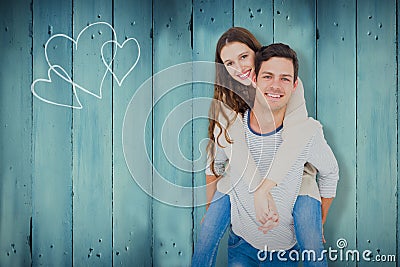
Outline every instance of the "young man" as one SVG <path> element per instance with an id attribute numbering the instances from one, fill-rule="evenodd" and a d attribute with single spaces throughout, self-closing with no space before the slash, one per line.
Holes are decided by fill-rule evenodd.
<path id="1" fill-rule="evenodd" d="M 236 266 L 257 266 L 264 264 L 271 266 L 296 266 L 297 262 L 290 261 L 297 258 L 289 252 L 297 249 L 293 223 L 292 209 L 299 191 L 305 162 L 309 162 L 319 170 L 319 182 L 328 181 L 324 189 L 324 197 L 335 197 L 338 176 L 338 166 L 334 155 L 324 139 L 322 131 L 319 130 L 298 156 L 289 172 L 279 184 L 270 190 L 272 196 L 275 201 L 277 211 L 279 215 L 279 222 L 276 227 L 264 234 L 259 231 L 260 227 L 254 205 L 254 193 L 249 192 L 248 184 L 242 179 L 234 177 L 241 174 L 231 173 L 232 181 L 235 181 L 230 192 L 232 229 L 229 238 L 229 265 Z M 253 108 L 246 112 L 243 119 L 247 144 L 261 176 L 265 176 L 282 141 L 282 134 L 283 122 L 287 105 L 292 94 L 297 88 L 298 62 L 296 54 L 289 46 L 282 44 L 273 44 L 263 48 L 256 54 L 255 73 L 254 81 L 257 86 L 256 96 Z"/>

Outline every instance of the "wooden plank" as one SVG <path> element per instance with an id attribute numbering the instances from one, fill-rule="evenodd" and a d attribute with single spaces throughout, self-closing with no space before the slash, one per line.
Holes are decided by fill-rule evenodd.
<path id="1" fill-rule="evenodd" d="M 400 164 L 400 152 L 399 135 L 397 138 L 397 167 L 397 204 L 397 229 L 396 234 L 398 239 L 400 235 L 400 196 L 399 198 L 400 190 L 400 172 L 399 168 Z M 400 131 L 400 126 L 399 122 L 400 118 L 399 113 L 399 109 L 400 97 L 399 92 L 400 78 L 399 73 L 400 67 L 400 63 L 399 59 L 400 55 L 400 51 L 398 48 L 397 50 L 397 104 L 397 120 L 398 124 L 397 133 L 399 133 Z M 397 18 L 396 22 L 397 30 L 397 38 L 396 43 L 398 47 L 400 37 L 399 33 L 400 29 L 400 24 L 399 1 L 397 0 L 396 5 Z M 396 256 L 400 255 L 400 243 L 398 240 L 397 242 L 397 251 Z"/>
<path id="2" fill-rule="evenodd" d="M 48 104 L 34 97 L 33 102 L 33 143 L 34 141 L 32 196 L 33 207 L 32 230 L 32 266 L 42 265 L 49 266 L 72 266 L 72 145 L 71 141 L 72 109 Z M 63 1 L 59 3 L 43 0 L 33 2 L 33 75 L 34 79 L 42 78 L 47 79 L 49 67 L 44 55 L 44 44 L 53 34 L 62 33 L 71 36 L 72 30 L 71 18 L 72 10 L 72 1 Z M 71 85 L 52 72 L 50 77 L 53 81 L 46 86 L 46 83 L 37 83 L 35 89 L 41 96 L 57 101 L 63 100 L 65 104 L 72 105 Z M 66 42 L 49 46 L 49 59 L 63 66 L 67 72 L 71 69 L 72 45 Z M 59 98 L 62 94 L 63 98 Z"/>
<path id="3" fill-rule="evenodd" d="M 396 0 L 379 3 L 370 0 L 357 3 L 357 239 L 358 249 L 362 251 L 368 249 L 372 251 L 374 257 L 379 254 L 395 254 L 396 250 L 396 208 L 397 202 L 396 197 L 397 157 L 397 138 L 396 67 L 396 7 Z M 395 266 L 395 262 L 386 264 L 390 266 Z M 376 266 L 376 262 L 372 262 L 368 265 Z"/>
<path id="4" fill-rule="evenodd" d="M 32 206 L 31 192 L 32 172 L 32 148 L 31 144 L 32 124 L 32 96 L 29 89 L 32 77 L 31 60 L 32 36 L 29 31 L 32 30 L 32 11 L 28 2 L 22 1 L 16 1 L 11 4 L 3 1 L 0 5 L 1 18 L 0 23 L 0 48 L 3 53 L 2 58 L 2 64 L 0 68 L 0 128 L 0 168 L 1 172 L 0 181 L 0 266 L 25 266 L 30 265 L 31 261 L 29 237 L 30 233 L 30 222 Z"/>
<path id="5" fill-rule="evenodd" d="M 341 0 L 336 2 L 322 1 L 318 2 L 317 16 L 319 35 L 317 46 L 317 118 L 323 124 L 325 137 L 332 149 L 339 163 L 340 179 L 337 190 L 337 194 L 329 213 L 327 221 L 324 227 L 324 234 L 327 241 L 326 247 L 337 248 L 337 240 L 346 239 L 348 249 L 356 249 L 356 15 L 356 1 Z M 331 261 L 328 266 L 343 266 L 344 261 Z M 355 262 L 348 262 L 346 266 L 355 266 Z"/>
<path id="6" fill-rule="evenodd" d="M 220 1 L 193 1 L 193 61 L 203 61 L 214 62 L 216 45 L 219 38 L 222 34 L 232 26 L 232 1 L 228 0 Z M 193 84 L 193 109 L 194 119 L 197 116 L 205 116 L 201 119 L 195 119 L 193 122 L 193 138 L 194 150 L 193 154 L 194 164 L 194 184 L 195 188 L 194 203 L 195 207 L 194 214 L 194 239 L 195 241 L 200 227 L 200 223 L 205 213 L 205 206 L 202 205 L 206 202 L 205 190 L 199 188 L 205 185 L 205 176 L 204 169 L 206 165 L 206 149 L 208 134 L 208 120 L 204 118 L 208 116 L 209 103 L 205 105 L 204 100 L 200 97 L 205 97 L 212 98 L 214 89 L 212 84 L 202 84 Z M 223 238 L 218 253 L 216 266 L 227 266 L 227 239 Z M 214 80 L 215 70 L 209 78 L 210 82 Z M 194 67 L 194 77 L 196 74 L 196 64 Z"/>
<path id="7" fill-rule="evenodd" d="M 316 0 L 283 0 L 281 1 L 274 1 L 274 42 L 282 42 L 290 45 L 297 53 L 299 60 L 299 77 L 302 79 L 305 91 L 305 96 L 307 108 L 309 115 L 315 118 L 316 114 L 316 75 L 315 77 L 316 69 Z"/>
<path id="8" fill-rule="evenodd" d="M 172 72 L 166 77 L 154 80 L 154 111 L 153 115 L 154 135 L 153 160 L 154 158 L 153 185 L 154 193 L 160 201 L 153 201 L 153 265 L 158 266 L 186 266 L 190 263 L 192 252 L 192 208 L 183 208 L 164 204 L 165 199 L 180 201 L 187 196 L 184 189 L 173 192 L 162 185 L 160 181 L 169 181 L 174 184 L 188 187 L 192 187 L 192 126 L 190 122 L 185 125 L 180 124 L 180 118 L 190 118 L 192 113 L 191 105 L 187 105 L 180 115 L 176 115 L 169 125 L 163 128 L 163 124 L 171 115 L 173 108 L 192 98 L 192 85 L 179 86 L 174 90 L 167 91 L 161 99 L 161 94 L 165 92 L 162 86 L 181 80 L 191 80 L 191 69 L 187 69 L 182 72 Z M 154 29 L 153 44 L 153 72 L 156 73 L 176 64 L 191 61 L 192 55 L 190 26 L 192 11 L 192 3 L 188 1 L 183 2 L 178 0 L 170 1 L 166 5 L 164 1 L 156 0 L 153 4 Z M 164 134 L 168 141 L 162 143 L 161 134 Z M 181 130 L 179 136 L 175 134 L 175 129 Z M 181 164 L 179 168 L 176 163 Z M 178 144 L 181 150 L 177 149 Z"/>
<path id="9" fill-rule="evenodd" d="M 112 262 L 112 133 L 112 82 L 111 75 L 107 74 L 100 92 L 103 96 L 99 99 L 80 90 L 79 95 L 83 108 L 73 112 L 73 240 L 73 264 L 89 266 L 110 266 Z M 74 2 L 73 18 L 74 24 L 74 39 L 79 37 L 77 47 L 73 54 L 73 76 L 74 82 L 98 94 L 106 68 L 102 61 L 102 56 L 106 61 L 111 60 L 112 45 L 105 46 L 102 54 L 101 50 L 102 44 L 113 39 L 112 31 L 109 26 L 102 24 L 97 24 L 88 28 L 80 35 L 81 31 L 90 24 L 97 22 L 112 22 L 112 1 L 96 1 L 80 1 Z"/>
<path id="10" fill-rule="evenodd" d="M 254 0 L 247 1 L 243 0 L 234 0 L 234 25 L 237 26 L 243 27 L 247 29 L 252 32 L 262 45 L 267 45 L 273 42 L 273 29 L 274 25 L 273 20 L 274 15 L 273 12 L 273 1 L 271 0 L 266 1 Z"/>
<path id="11" fill-rule="evenodd" d="M 125 128 L 124 135 L 128 136 L 131 142 L 136 141 L 143 142 L 138 137 L 138 131 L 145 132 L 145 125 L 138 125 L 129 120 L 124 120 L 125 112 L 132 97 L 142 83 L 152 76 L 152 41 L 151 37 L 152 25 L 152 2 L 114 0 L 114 24 L 117 31 L 117 41 L 122 44 L 128 38 L 136 38 L 140 46 L 140 57 L 138 63 L 120 87 L 114 80 L 113 103 L 114 122 L 113 137 L 114 142 L 113 151 L 114 158 L 113 169 L 113 234 L 114 240 L 113 249 L 114 253 L 113 260 L 114 266 L 152 266 L 152 236 L 151 199 L 134 180 L 126 165 L 123 150 L 131 155 L 134 160 L 144 165 L 147 159 L 145 151 L 139 150 L 129 142 L 123 144 L 122 137 L 123 122 Z M 114 63 L 114 70 L 121 76 L 129 70 L 138 55 L 137 47 L 132 46 L 132 41 L 128 41 L 123 47 L 117 50 L 117 56 Z M 135 102 L 133 109 L 136 116 L 144 116 L 143 111 L 152 109 L 152 90 L 145 90 L 141 98 Z M 151 184 L 152 168 L 146 168 L 139 170 L 132 168 L 133 174 L 145 177 Z M 150 122 L 147 132 L 149 150 L 151 154 L 152 146 L 152 135 Z"/>

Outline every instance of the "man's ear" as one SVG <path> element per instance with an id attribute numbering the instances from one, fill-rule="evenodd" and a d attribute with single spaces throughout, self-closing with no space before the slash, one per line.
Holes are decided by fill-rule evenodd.
<path id="1" fill-rule="evenodd" d="M 295 91 L 298 85 L 299 80 L 298 79 L 297 77 L 296 80 L 294 83 L 293 93 Z"/>
<path id="2" fill-rule="evenodd" d="M 255 89 L 257 86 L 256 84 L 257 80 L 257 75 L 255 74 L 252 78 L 252 85 Z"/>

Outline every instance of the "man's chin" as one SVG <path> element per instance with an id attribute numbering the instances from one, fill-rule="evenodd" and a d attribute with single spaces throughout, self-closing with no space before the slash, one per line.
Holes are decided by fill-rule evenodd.
<path id="1" fill-rule="evenodd" d="M 274 113 L 274 112 L 278 112 L 287 107 L 286 106 L 286 105 L 279 103 L 268 103 L 270 111 Z"/>

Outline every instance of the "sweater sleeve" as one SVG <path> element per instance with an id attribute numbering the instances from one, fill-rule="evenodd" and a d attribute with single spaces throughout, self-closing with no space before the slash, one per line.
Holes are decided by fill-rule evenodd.
<path id="1" fill-rule="evenodd" d="M 327 198 L 331 198 L 336 196 L 336 191 L 337 185 L 339 178 L 339 169 L 338 164 L 334 155 L 330 147 L 327 143 L 325 139 L 322 131 L 318 131 L 313 139 L 309 153 L 308 161 L 315 166 L 318 171 L 318 185 L 321 197 Z"/>
<path id="2" fill-rule="evenodd" d="M 215 154 L 211 156 L 214 157 L 214 168 L 217 174 L 219 175 L 223 175 L 225 171 L 225 166 L 228 159 L 224 151 L 219 145 L 215 143 Z M 209 154 L 207 157 L 207 165 L 206 172 L 205 170 L 206 175 L 214 175 L 214 174 L 211 169 L 211 159 Z"/>
<path id="3" fill-rule="evenodd" d="M 269 179 L 273 181 L 277 184 L 279 184 L 287 174 L 292 166 L 296 161 L 299 155 L 303 150 L 305 146 L 309 143 L 316 132 L 321 127 L 318 122 L 308 117 L 308 114 L 305 106 L 304 89 L 301 81 L 299 78 L 299 83 L 288 104 L 285 115 L 284 122 L 284 126 L 282 134 L 283 141 L 276 154 L 270 170 L 267 174 L 266 179 Z"/>
<path id="4" fill-rule="evenodd" d="M 229 162 L 225 170 L 226 172 L 224 176 L 218 181 L 218 190 L 225 193 L 229 191 L 238 181 L 237 179 L 244 179 L 244 181 L 249 187 L 250 192 L 254 191 L 262 181 L 262 178 L 259 173 L 255 163 L 249 151 L 245 137 L 245 133 L 241 116 L 234 116 L 232 111 L 226 106 L 222 108 L 223 110 L 230 120 L 230 125 L 227 130 L 228 136 L 232 139 L 233 143 L 231 144 L 226 141 L 223 133 L 218 139 L 222 147 L 220 147 L 224 152 L 227 157 Z M 226 121 L 221 115 L 218 120 L 222 125 L 226 125 Z M 229 173 L 235 174 L 230 176 Z"/>
<path id="5" fill-rule="evenodd" d="M 283 142 L 278 150 L 269 172 L 266 177 L 261 177 L 254 161 L 250 154 L 244 135 L 243 122 L 237 117 L 228 129 L 228 135 L 233 139 L 233 144 L 229 144 L 223 140 L 224 144 L 224 148 L 222 148 L 229 159 L 229 164 L 232 172 L 242 174 L 238 177 L 244 178 L 249 187 L 249 192 L 255 192 L 261 184 L 264 178 L 270 179 L 279 184 L 287 174 L 301 152 L 314 136 L 317 129 L 321 128 L 321 125 L 316 121 L 308 117 L 307 111 L 305 105 L 303 84 L 299 79 L 299 83 L 288 104 L 285 115 L 283 132 L 282 134 Z M 233 114 L 226 105 L 225 105 L 225 114 Z M 225 137 L 221 136 L 220 142 Z M 224 120 L 220 116 L 220 122 Z M 227 116 L 232 118 L 232 115 Z"/>

